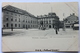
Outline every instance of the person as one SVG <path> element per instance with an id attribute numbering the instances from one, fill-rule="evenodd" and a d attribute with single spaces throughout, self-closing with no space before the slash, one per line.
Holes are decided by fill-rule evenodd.
<path id="1" fill-rule="evenodd" d="M 55 22 L 54 26 L 56 34 L 58 34 L 59 28 L 59 21 L 55 21 Z"/>
<path id="2" fill-rule="evenodd" d="M 55 26 L 55 31 L 57 35 L 58 33 L 58 28 L 59 27 Z"/>

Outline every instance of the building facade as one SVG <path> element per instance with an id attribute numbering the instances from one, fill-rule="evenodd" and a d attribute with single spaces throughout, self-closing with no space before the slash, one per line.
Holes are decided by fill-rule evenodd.
<path id="1" fill-rule="evenodd" d="M 4 6 L 2 9 L 3 21 L 3 28 L 10 29 L 11 28 L 15 29 L 28 28 L 39 28 L 41 25 L 41 21 L 43 23 L 43 27 L 48 28 L 54 28 L 55 23 L 58 23 L 59 21 L 59 17 L 55 14 L 57 13 L 51 13 L 53 12 L 49 13 L 47 14 L 49 15 L 43 15 L 35 17 L 35 16 L 24 10 L 14 7 L 10 5 L 6 5 L 8 6 Z"/>
<path id="2" fill-rule="evenodd" d="M 43 23 L 43 27 L 48 28 L 54 28 L 56 22 L 57 23 L 59 21 L 59 17 L 54 13 L 50 12 L 52 13 L 48 13 L 48 15 L 45 15 L 37 16 L 38 18 L 38 24 L 39 22 L 38 27 L 41 27 L 41 21 Z"/>
<path id="3" fill-rule="evenodd" d="M 38 21 L 37 17 L 36 17 L 33 15 L 24 10 L 14 7 L 10 5 L 6 5 L 8 6 L 4 6 L 2 9 L 3 23 L 3 28 L 7 28 L 8 29 L 9 27 L 9 30 L 12 26 L 14 29 L 23 28 L 38 28 Z"/>
<path id="4" fill-rule="evenodd" d="M 75 13 L 71 14 L 70 13 L 70 17 L 69 15 L 68 17 L 64 19 L 64 23 L 66 28 L 72 28 L 72 25 L 77 22 L 79 22 L 79 18 L 75 15 Z"/>

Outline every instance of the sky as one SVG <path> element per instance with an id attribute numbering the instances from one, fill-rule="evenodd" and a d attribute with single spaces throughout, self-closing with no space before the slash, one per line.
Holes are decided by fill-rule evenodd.
<path id="1" fill-rule="evenodd" d="M 45 2 L 39 3 L 41 2 L 36 3 L 38 2 L 34 3 L 29 2 L 31 3 L 19 3 L 15 2 L 17 3 L 13 2 L 4 2 L 3 4 L 2 2 L 2 7 L 7 5 L 11 5 L 18 8 L 25 10 L 30 13 L 34 15 L 35 16 L 45 15 L 46 13 L 46 15 L 51 12 L 56 13 L 56 15 L 61 19 L 59 20 L 63 20 L 63 18 L 65 18 L 69 16 L 70 14 L 75 13 L 76 16 L 78 16 L 78 3 L 76 2 L 56 2 L 58 3 L 52 2 L 54 3 L 50 2 L 46 2 L 45 4 Z"/>

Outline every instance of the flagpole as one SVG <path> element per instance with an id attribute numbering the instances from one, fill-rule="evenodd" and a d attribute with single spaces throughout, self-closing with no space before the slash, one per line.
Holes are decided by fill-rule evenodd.
<path id="1" fill-rule="evenodd" d="M 64 16 L 63 21 L 63 26 L 64 24 L 63 28 L 63 31 L 65 31 L 65 19 L 64 21 L 65 16 L 63 12 L 63 18 Z"/>

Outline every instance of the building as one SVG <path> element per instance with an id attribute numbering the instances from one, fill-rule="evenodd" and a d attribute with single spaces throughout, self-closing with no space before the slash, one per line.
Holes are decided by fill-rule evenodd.
<path id="1" fill-rule="evenodd" d="M 47 14 L 49 15 L 45 15 L 37 16 L 38 18 L 38 24 L 39 22 L 38 27 L 41 27 L 41 23 L 43 23 L 43 27 L 48 28 L 54 28 L 54 24 L 58 22 L 59 21 L 59 17 L 55 14 L 57 13 L 51 13 L 53 12 L 49 13 Z"/>
<path id="2" fill-rule="evenodd" d="M 79 22 L 79 18 L 75 15 L 75 13 L 71 14 L 70 13 L 70 17 L 69 15 L 68 17 L 64 19 L 64 23 L 66 28 L 72 28 L 72 25 L 77 22 Z"/>
<path id="3" fill-rule="evenodd" d="M 43 15 L 35 17 L 35 16 L 24 10 L 14 7 L 10 5 L 6 5 L 8 6 L 4 6 L 2 9 L 3 21 L 3 28 L 9 29 L 13 27 L 15 29 L 28 28 L 39 28 L 41 25 L 41 21 L 43 23 L 43 27 L 50 28 L 54 28 L 55 23 L 59 23 L 59 17 L 55 14 L 57 13 L 54 13 L 50 12 L 52 13 L 48 13 L 48 15 Z"/>
<path id="4" fill-rule="evenodd" d="M 10 5 L 6 5 L 8 6 L 4 6 L 2 9 L 3 21 L 3 28 L 11 29 L 9 28 L 13 27 L 14 29 L 25 28 L 38 28 L 38 21 L 37 17 L 36 17 L 28 12 L 24 10 L 14 7 Z"/>

